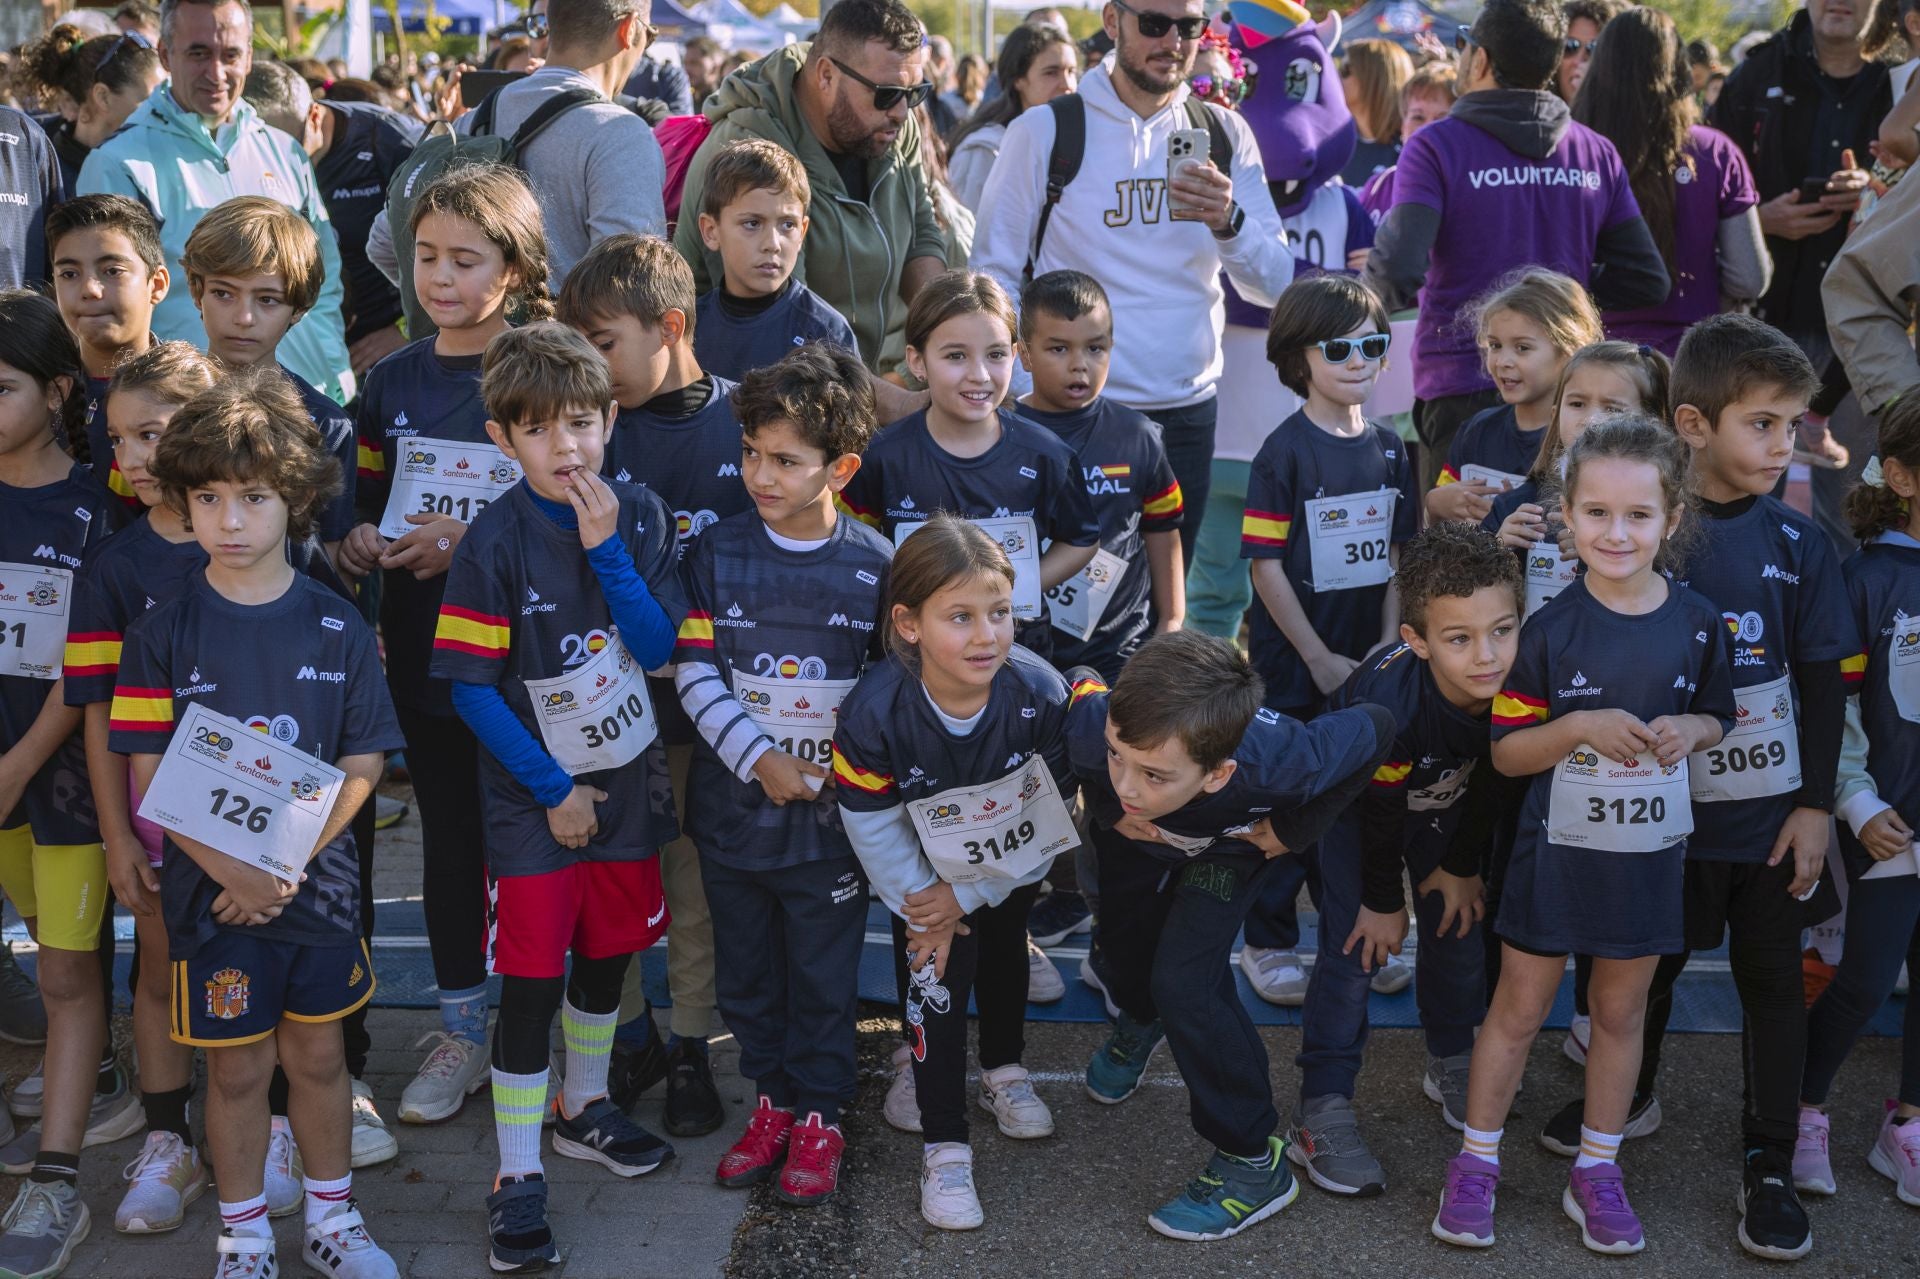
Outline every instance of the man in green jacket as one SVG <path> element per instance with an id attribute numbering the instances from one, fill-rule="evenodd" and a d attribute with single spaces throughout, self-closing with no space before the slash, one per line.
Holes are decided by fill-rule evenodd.
<path id="1" fill-rule="evenodd" d="M 842 0 L 828 11 L 814 42 L 786 47 L 728 77 L 705 105 L 714 127 L 687 169 L 675 242 L 703 291 L 719 286 L 723 276 L 719 255 L 703 248 L 697 225 L 709 164 L 723 147 L 741 138 L 766 138 L 800 158 L 812 187 L 810 226 L 795 276 L 835 307 L 853 327 L 864 363 L 881 374 L 899 363 L 907 304 L 923 284 L 945 269 L 945 242 L 933 209 L 912 110 L 931 93 L 924 79 L 924 28 L 900 0 Z"/>
<path id="2" fill-rule="evenodd" d="M 170 76 L 131 115 L 124 126 L 86 157 L 76 191 L 125 195 L 147 206 L 161 226 L 162 246 L 175 279 L 181 282 L 154 311 L 153 330 L 160 338 L 185 340 L 204 349 L 207 339 L 179 262 L 187 240 L 202 216 L 225 200 L 244 195 L 267 196 L 294 209 L 315 226 L 326 276 L 316 305 L 289 330 L 277 353 L 281 362 L 340 404 L 355 394 L 343 321 L 341 265 L 338 247 L 310 162 L 298 142 L 265 124 L 240 95 L 252 61 L 250 9 L 238 0 L 168 0 L 162 7 L 161 59 Z"/>

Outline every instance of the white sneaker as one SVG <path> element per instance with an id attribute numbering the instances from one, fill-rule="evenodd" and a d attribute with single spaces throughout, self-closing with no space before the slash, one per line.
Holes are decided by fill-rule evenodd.
<path id="1" fill-rule="evenodd" d="M 123 1170 L 123 1178 L 130 1184 L 115 1213 L 115 1230 L 131 1234 L 163 1233 L 175 1229 L 183 1223 L 185 1208 L 207 1189 L 207 1174 L 196 1147 L 171 1131 L 149 1132 L 140 1154 Z"/>
<path id="2" fill-rule="evenodd" d="M 1066 991 L 1064 979 L 1049 957 L 1038 946 L 1029 934 L 1026 943 L 1029 966 L 1028 1002 L 1039 1004 L 1049 1004 L 1063 999 Z"/>
<path id="3" fill-rule="evenodd" d="M 278 1279 L 279 1272 L 275 1252 L 275 1241 L 271 1236 L 235 1235 L 223 1232 L 216 1238 L 216 1250 L 219 1260 L 215 1279 Z"/>
<path id="4" fill-rule="evenodd" d="M 41 1116 L 44 1104 L 44 1058 L 42 1058 L 28 1075 L 16 1085 L 7 1100 L 7 1109 L 17 1116 L 36 1118 Z"/>
<path id="5" fill-rule="evenodd" d="M 1030 1139 L 1051 1136 L 1054 1131 L 1054 1120 L 1048 1108 L 1035 1092 L 1027 1069 L 1018 1063 L 981 1072 L 978 1097 L 980 1105 L 994 1115 L 999 1129 L 1006 1136 L 1018 1139 Z"/>
<path id="6" fill-rule="evenodd" d="M 297 1145 L 286 1118 L 274 1115 L 271 1120 L 269 1143 L 263 1174 L 263 1193 L 268 1205 L 269 1217 L 282 1217 L 301 1211 L 304 1203 L 303 1167 Z"/>
<path id="7" fill-rule="evenodd" d="M 1247 945 L 1242 947 L 1239 957 L 1239 966 L 1257 995 L 1265 1001 L 1279 1006 L 1296 1007 L 1304 1004 L 1308 986 L 1308 976 L 1297 952 L 1292 950 L 1266 949 Z"/>
<path id="8" fill-rule="evenodd" d="M 983 1224 L 984 1216 L 973 1181 L 973 1160 L 971 1148 L 967 1144 L 947 1142 L 934 1145 L 925 1151 L 921 1187 L 921 1210 L 923 1218 L 934 1227 L 950 1230 L 976 1229 Z"/>
<path id="9" fill-rule="evenodd" d="M 1591 1016 L 1574 1013 L 1561 1049 L 1564 1055 L 1575 1063 L 1584 1066 L 1587 1060 L 1591 1031 Z"/>
<path id="10" fill-rule="evenodd" d="M 310 1270 L 342 1279 L 398 1279 L 398 1269 L 391 1256 L 375 1244 L 366 1230 L 362 1216 L 353 1202 L 337 1205 L 322 1221 L 305 1227 L 303 1259 Z"/>
<path id="11" fill-rule="evenodd" d="M 1385 963 L 1377 967 L 1371 976 L 1369 985 L 1372 992 L 1384 995 L 1396 994 L 1410 986 L 1414 976 L 1413 969 L 1402 956 L 1389 955 Z"/>
<path id="12" fill-rule="evenodd" d="M 431 1031 L 415 1042 L 415 1048 L 433 1045 L 414 1078 L 404 1090 L 398 1115 L 402 1122 L 421 1124 L 438 1122 L 451 1118 L 459 1112 L 466 1098 L 490 1080 L 488 1053 L 483 1045 L 440 1031 Z"/>
<path id="13" fill-rule="evenodd" d="M 911 1049 L 903 1044 L 893 1053 L 894 1078 L 888 1089 L 883 1106 L 883 1116 L 888 1124 L 898 1130 L 913 1133 L 921 1133 L 922 1127 L 912 1066 Z"/>
<path id="14" fill-rule="evenodd" d="M 352 1139 L 350 1167 L 356 1169 L 385 1162 L 397 1156 L 400 1147 L 377 1110 L 370 1086 L 356 1078 L 352 1083 Z"/>

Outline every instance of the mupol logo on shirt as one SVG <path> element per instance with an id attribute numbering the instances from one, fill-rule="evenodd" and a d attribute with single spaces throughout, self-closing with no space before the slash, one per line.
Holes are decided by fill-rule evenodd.
<path id="1" fill-rule="evenodd" d="M 344 683 L 345 675 L 343 671 L 339 672 L 318 671 L 314 666 L 307 665 L 299 668 L 296 676 L 296 680 L 318 681 L 340 683 Z"/>
<path id="2" fill-rule="evenodd" d="M 738 477 L 740 473 L 738 465 L 733 463 L 723 463 L 718 468 L 715 474 L 719 477 Z"/>
<path id="3" fill-rule="evenodd" d="M 1800 575 L 1782 570 L 1774 564 L 1770 563 L 1764 566 L 1761 576 L 1763 580 L 1778 580 L 1791 585 L 1800 585 Z"/>

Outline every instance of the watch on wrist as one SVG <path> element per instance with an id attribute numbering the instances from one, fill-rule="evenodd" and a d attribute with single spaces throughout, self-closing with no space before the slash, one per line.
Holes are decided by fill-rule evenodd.
<path id="1" fill-rule="evenodd" d="M 1227 209 L 1227 224 L 1225 230 L 1213 230 L 1212 235 L 1218 240 L 1230 240 L 1240 233 L 1245 221 L 1245 210 L 1234 201 L 1230 200 Z"/>

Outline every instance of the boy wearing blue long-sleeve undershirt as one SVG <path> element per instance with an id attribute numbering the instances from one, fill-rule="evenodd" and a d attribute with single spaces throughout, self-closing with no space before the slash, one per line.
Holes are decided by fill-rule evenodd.
<path id="1" fill-rule="evenodd" d="M 643 671 L 666 664 L 687 608 L 678 579 L 674 516 L 654 493 L 639 485 L 603 481 L 598 474 L 612 425 L 613 397 L 606 365 L 582 336 L 545 322 L 501 333 L 486 348 L 482 380 L 490 437 L 523 471 L 522 481 L 478 516 L 453 556 L 435 635 L 432 674 L 452 680 L 454 707 L 479 738 L 489 874 L 494 881 L 493 968 L 504 979 L 493 1051 L 492 1090 L 501 1165 L 488 1205 L 492 1266 L 509 1271 L 557 1261 L 539 1149 L 552 1019 L 561 1010 L 568 1052 L 553 1150 L 629 1177 L 651 1171 L 673 1155 L 669 1145 L 632 1122 L 606 1098 L 608 1065 L 621 985 L 630 958 L 664 933 L 667 915 L 655 853 L 679 833 Z"/>

